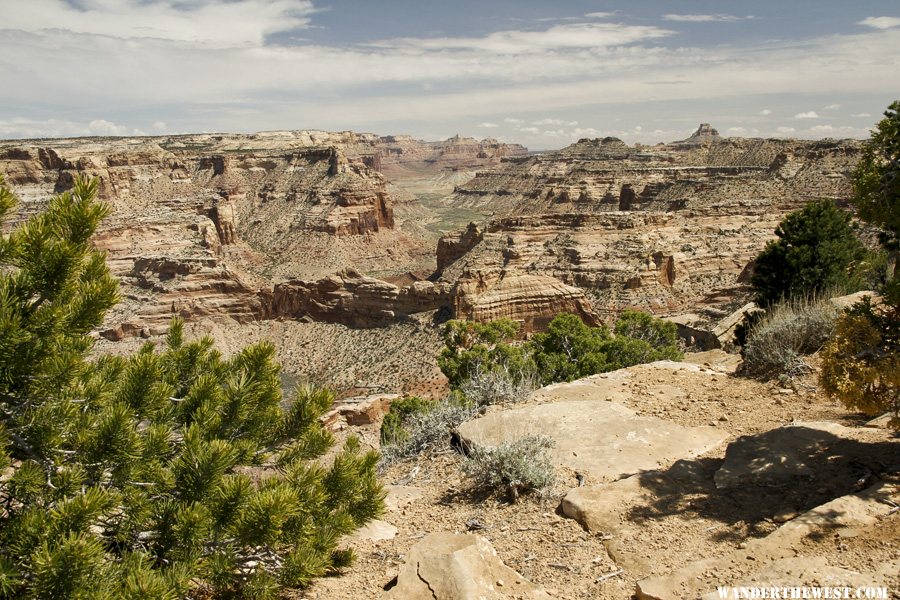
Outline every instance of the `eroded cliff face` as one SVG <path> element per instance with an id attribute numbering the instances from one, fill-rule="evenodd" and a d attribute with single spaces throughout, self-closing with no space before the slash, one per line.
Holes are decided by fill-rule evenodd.
<path id="1" fill-rule="evenodd" d="M 378 167 L 391 181 L 428 174 L 436 174 L 443 171 L 462 172 L 495 167 L 505 158 L 526 156 L 528 152 L 526 148 L 517 144 L 506 144 L 491 138 L 480 140 L 456 135 L 446 140 L 434 142 L 423 142 L 407 136 L 385 136 L 380 138 L 377 144 Z"/>
<path id="2" fill-rule="evenodd" d="M 122 283 L 123 302 L 108 315 L 106 336 L 116 338 L 139 333 L 146 335 L 161 332 L 174 314 L 193 320 L 206 318 L 247 322 L 270 317 L 274 282 L 284 278 L 317 278 L 350 266 L 386 274 L 433 269 L 433 251 L 429 242 L 398 230 L 386 180 L 359 155 L 348 155 L 343 147 L 304 144 L 345 141 L 351 153 L 365 145 L 351 135 L 336 134 L 332 136 L 309 136 L 287 143 L 280 137 L 254 141 L 252 136 L 188 136 L 165 138 L 57 140 L 31 146 L 10 142 L 0 145 L 0 171 L 24 202 L 8 228 L 42 209 L 51 193 L 67 190 L 79 173 L 100 179 L 100 197 L 114 209 L 95 237 L 97 247 L 107 251 L 110 268 Z"/>
<path id="3" fill-rule="evenodd" d="M 844 202 L 850 195 L 849 176 L 858 158 L 860 143 L 852 140 L 805 141 L 722 138 L 707 124 L 685 141 L 651 147 L 629 146 L 614 138 L 583 140 L 558 152 L 506 160 L 498 170 L 481 172 L 447 199 L 449 205 L 494 213 L 494 217 L 458 233 L 445 235 L 439 242 L 438 267 L 446 280 L 455 280 L 474 270 L 504 268 L 550 277 L 585 291 L 597 313 L 609 321 L 624 308 L 634 307 L 666 315 L 740 302 L 746 295 L 753 260 L 773 236 L 776 225 L 789 212 L 816 198 L 831 198 Z"/>
<path id="4" fill-rule="evenodd" d="M 514 269 L 495 268 L 482 270 L 468 271 L 458 280 L 453 288 L 452 298 L 454 315 L 458 318 L 486 323 L 500 319 L 511 319 L 521 323 L 521 333 L 527 333 L 545 330 L 550 321 L 559 314 L 568 313 L 578 315 L 587 325 L 596 326 L 601 323 L 582 290 L 565 284 L 553 277 L 519 272 Z"/>
<path id="5" fill-rule="evenodd" d="M 817 197 L 846 198 L 859 147 L 858 142 L 722 139 L 711 126 L 703 126 L 687 140 L 653 147 L 629 146 L 616 139 L 583 140 L 558 152 L 524 157 L 524 149 L 487 140 L 457 138 L 435 143 L 349 132 L 273 132 L 250 135 L 202 135 L 159 138 L 63 140 L 0 144 L 0 171 L 24 200 L 17 221 L 39 210 L 50 193 L 67 189 L 79 172 L 101 178 L 101 196 L 115 209 L 94 240 L 123 284 L 124 301 L 109 314 L 103 336 L 113 339 L 162 333 L 172 316 L 227 323 L 281 319 L 340 324 L 352 327 L 380 327 L 405 322 L 410 316 L 440 309 L 457 317 L 485 321 L 508 317 L 521 322 L 526 331 L 541 330 L 557 313 L 573 312 L 589 324 L 611 320 L 623 309 L 632 306 L 668 316 L 741 301 L 754 260 L 786 213 Z M 378 169 L 416 175 L 500 164 L 459 187 L 445 202 L 495 216 L 433 243 L 417 233 L 416 222 L 428 210 L 409 197 L 396 204 L 396 190 Z"/>

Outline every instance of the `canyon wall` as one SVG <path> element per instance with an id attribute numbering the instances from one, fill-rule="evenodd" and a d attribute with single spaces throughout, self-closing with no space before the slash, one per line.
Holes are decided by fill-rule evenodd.
<path id="1" fill-rule="evenodd" d="M 786 213 L 822 196 L 843 202 L 849 195 L 849 176 L 859 154 L 859 142 L 722 138 L 706 124 L 687 140 L 654 146 L 629 146 L 614 138 L 582 140 L 560 151 L 528 156 L 522 147 L 458 137 L 432 144 L 400 136 L 315 131 L 146 138 L 0 142 L 0 171 L 24 201 L 16 221 L 40 210 L 51 193 L 69 188 L 79 172 L 101 179 L 101 197 L 114 208 L 94 240 L 122 282 L 123 302 L 109 314 L 103 335 L 111 339 L 160 333 L 173 315 L 240 323 L 277 319 L 313 321 L 357 327 L 379 327 L 403 321 L 411 315 L 441 309 L 458 317 L 484 321 L 505 317 L 521 321 L 526 331 L 539 330 L 558 312 L 573 312 L 589 323 L 612 320 L 623 308 L 636 307 L 667 316 L 705 309 L 722 311 L 745 298 L 753 261 Z M 396 202 L 397 190 L 379 169 L 401 177 L 473 168 L 484 169 L 443 201 L 448 210 L 471 209 L 494 216 L 432 242 L 415 229 L 426 210 L 411 196 Z"/>
<path id="2" fill-rule="evenodd" d="M 499 169 L 481 172 L 444 201 L 452 207 L 475 209 L 494 214 L 485 222 L 445 236 L 438 242 L 437 265 L 443 279 L 455 280 L 473 271 L 502 268 L 551 277 L 585 292 L 597 313 L 609 320 L 625 308 L 635 307 L 666 316 L 704 308 L 723 311 L 745 299 L 753 259 L 774 236 L 775 226 L 788 213 L 815 199 L 830 198 L 845 206 L 850 193 L 850 174 L 858 159 L 860 143 L 853 140 L 800 141 L 796 140 L 722 138 L 705 124 L 688 140 L 654 146 L 629 146 L 614 138 L 582 140 L 560 151 L 504 160 Z"/>

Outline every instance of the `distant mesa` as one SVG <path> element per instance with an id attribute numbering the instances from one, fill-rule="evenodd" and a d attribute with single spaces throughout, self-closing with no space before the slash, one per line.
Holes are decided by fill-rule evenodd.
<path id="1" fill-rule="evenodd" d="M 701 144 L 713 141 L 717 141 L 721 139 L 719 132 L 708 123 L 701 123 L 696 131 L 689 137 L 674 143 L 679 144 L 690 145 L 697 144 Z"/>

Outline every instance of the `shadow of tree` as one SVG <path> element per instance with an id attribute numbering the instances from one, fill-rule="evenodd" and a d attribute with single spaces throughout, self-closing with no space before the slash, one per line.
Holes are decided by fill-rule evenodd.
<path id="1" fill-rule="evenodd" d="M 900 435 L 891 440 L 869 443 L 842 437 L 828 431 L 802 426 L 790 426 L 751 436 L 744 436 L 729 445 L 725 459 L 704 458 L 678 461 L 666 470 L 644 472 L 637 475 L 640 485 L 648 492 L 649 500 L 626 510 L 626 518 L 633 523 L 675 515 L 685 518 L 697 517 L 720 522 L 725 526 L 712 537 L 720 541 L 736 541 L 746 536 L 757 537 L 769 534 L 776 518 L 790 518 L 844 495 L 857 492 L 884 479 L 900 479 Z"/>

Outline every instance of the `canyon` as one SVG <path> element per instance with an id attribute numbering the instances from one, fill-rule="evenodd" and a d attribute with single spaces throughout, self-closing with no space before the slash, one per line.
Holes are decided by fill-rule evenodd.
<path id="1" fill-rule="evenodd" d="M 629 146 L 616 138 L 584 139 L 557 152 L 531 153 L 519 145 L 456 136 L 440 142 L 353 132 L 294 131 L 154 137 L 0 141 L 0 173 L 23 201 L 9 228 L 41 209 L 52 194 L 68 189 L 79 174 L 100 178 L 100 196 L 113 210 L 94 239 L 121 283 L 122 302 L 106 316 L 99 343 L 125 352 L 143 339 L 163 334 L 173 315 L 182 317 L 199 333 L 232 329 L 235 345 L 280 326 L 284 369 L 301 376 L 337 370 L 340 385 L 352 389 L 360 381 L 401 392 L 425 380 L 435 395 L 442 387 L 433 360 L 403 359 L 426 347 L 432 358 L 439 346 L 439 323 L 451 317 L 485 321 L 508 317 L 522 323 L 523 334 L 540 330 L 558 313 L 571 311 L 590 324 L 609 323 L 625 308 L 637 308 L 677 320 L 682 326 L 709 330 L 747 300 L 752 263 L 784 215 L 816 197 L 847 201 L 850 174 L 860 151 L 859 141 L 722 138 L 706 123 L 686 140 L 653 146 Z M 375 328 L 402 358 L 373 360 L 367 344 L 351 343 L 348 357 L 339 358 L 337 348 Z M 316 346 L 314 365 L 296 357 L 291 348 Z"/>

